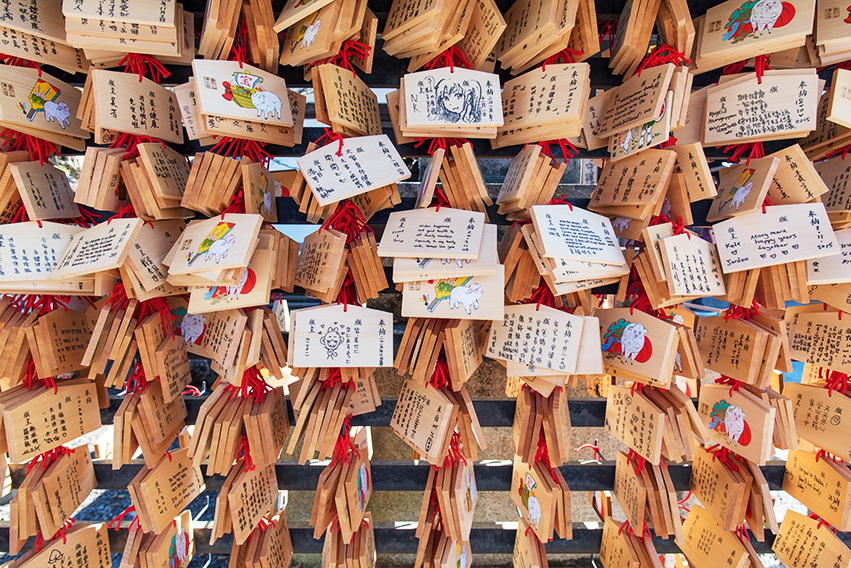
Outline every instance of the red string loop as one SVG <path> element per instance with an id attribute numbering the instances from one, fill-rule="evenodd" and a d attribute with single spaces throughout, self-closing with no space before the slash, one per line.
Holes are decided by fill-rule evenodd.
<path id="1" fill-rule="evenodd" d="M 450 384 L 450 373 L 444 347 L 442 347 L 435 364 L 435 369 L 427 384 L 430 385 L 436 389 L 442 389 L 447 388 Z"/>
<path id="2" fill-rule="evenodd" d="M 114 148 L 125 147 L 126 151 L 122 158 L 126 160 L 134 159 L 140 155 L 137 146 L 142 143 L 160 143 L 164 149 L 166 146 L 165 142 L 145 135 L 143 136 L 123 132 L 110 144 L 109 148 Z"/>
<path id="3" fill-rule="evenodd" d="M 554 144 L 561 148 L 562 161 L 566 162 L 567 159 L 572 158 L 578 153 L 578 149 L 569 141 L 565 138 L 561 138 L 539 142 L 538 144 L 542 149 L 540 153 L 550 158 L 552 162 L 556 163 L 557 161 L 550 146 Z"/>
<path id="4" fill-rule="evenodd" d="M 546 66 L 549 65 L 557 64 L 561 61 L 566 64 L 574 64 L 573 57 L 582 57 L 583 52 L 575 50 L 567 46 L 566 48 L 547 58 L 543 61 L 541 67 L 542 71 L 546 71 Z"/>
<path id="5" fill-rule="evenodd" d="M 4 54 L 0 54 L 0 63 L 11 66 L 20 67 L 29 67 L 37 70 L 39 78 L 42 76 L 42 71 L 40 67 L 36 62 L 29 60 Z"/>
<path id="6" fill-rule="evenodd" d="M 8 152 L 23 150 L 27 150 L 31 162 L 32 161 L 38 160 L 41 166 L 49 159 L 51 155 L 59 155 L 60 153 L 56 145 L 45 140 L 11 129 L 6 129 L 0 133 L 0 145 L 8 146 Z"/>
<path id="7" fill-rule="evenodd" d="M 672 63 L 677 66 L 690 64 L 691 60 L 687 58 L 681 53 L 669 45 L 664 44 L 657 47 L 643 59 L 637 69 L 636 73 L 639 77 L 643 70 L 663 65 L 668 63 Z"/>
<path id="8" fill-rule="evenodd" d="M 750 160 L 765 157 L 765 154 L 762 142 L 752 142 L 750 143 L 746 143 L 726 146 L 723 150 L 725 152 L 732 150 L 733 152 L 730 158 L 731 162 L 739 163 L 745 152 L 749 152 L 745 165 L 749 165 Z"/>
<path id="9" fill-rule="evenodd" d="M 466 139 L 450 137 L 441 137 L 429 139 L 422 137 L 416 139 L 414 143 L 414 148 L 419 148 L 427 140 L 431 140 L 427 152 L 429 156 L 432 156 L 437 149 L 442 148 L 445 152 L 449 152 L 450 148 L 454 146 L 461 146 L 469 143 Z"/>
<path id="10" fill-rule="evenodd" d="M 351 62 L 351 58 L 359 58 L 365 60 L 370 54 L 372 47 L 361 42 L 353 40 L 345 40 L 340 49 L 336 55 L 325 58 L 309 64 L 308 67 L 325 64 L 332 64 L 348 70 L 352 72 L 353 76 L 356 76 L 355 68 Z"/>
<path id="11" fill-rule="evenodd" d="M 429 70 L 437 68 L 449 67 L 452 74 L 455 66 L 465 68 L 469 68 L 470 64 L 461 50 L 457 46 L 452 46 L 424 65 L 425 69 Z"/>
<path id="12" fill-rule="evenodd" d="M 268 168 L 271 162 L 272 156 L 264 149 L 268 143 L 254 140 L 237 138 L 225 136 L 212 136 L 218 141 L 210 148 L 210 152 L 235 159 L 247 158 L 254 162 L 257 162 Z"/>
<path id="13" fill-rule="evenodd" d="M 618 19 L 605 19 L 597 22 L 598 28 L 598 39 L 601 46 L 608 38 L 609 44 L 610 51 L 614 43 L 614 39 L 617 32 L 618 24 Z"/>
<path id="14" fill-rule="evenodd" d="M 171 72 L 168 71 L 162 63 L 150 55 L 134 53 L 129 53 L 120 60 L 119 65 L 124 65 L 124 73 L 130 73 L 137 74 L 139 78 L 140 83 L 145 76 L 150 75 L 151 80 L 159 84 L 162 80 L 171 76 Z"/>
<path id="15" fill-rule="evenodd" d="M 334 132 L 330 128 L 325 128 L 322 136 L 315 141 L 316 146 L 323 147 L 335 141 L 339 143 L 338 150 L 336 154 L 338 157 L 342 155 L 344 137 L 340 133 Z"/>

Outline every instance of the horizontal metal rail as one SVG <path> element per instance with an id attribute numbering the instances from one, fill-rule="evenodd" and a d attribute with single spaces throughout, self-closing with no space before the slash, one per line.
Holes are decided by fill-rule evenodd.
<path id="1" fill-rule="evenodd" d="M 574 523 L 572 528 L 573 538 L 569 540 L 555 538 L 544 546 L 549 554 L 590 554 L 599 553 L 602 536 L 602 528 L 589 528 L 585 523 Z M 375 526 L 375 547 L 378 554 L 415 554 L 419 541 L 415 535 L 415 522 L 405 527 Z M 517 528 L 473 527 L 470 538 L 471 549 L 474 554 L 512 554 Z M 197 525 L 193 532 L 197 554 L 230 554 L 233 536 L 229 533 L 210 546 L 211 528 L 205 523 L 192 523 Z M 304 554 L 321 554 L 324 538 L 313 540 L 313 528 L 289 528 L 294 552 Z M 114 553 L 119 553 L 123 550 L 127 535 L 127 522 L 118 530 L 109 530 L 110 549 Z M 680 551 L 672 537 L 665 540 L 654 536 L 653 543 L 658 553 L 674 553 Z M 766 529 L 763 542 L 759 542 L 752 535 L 751 544 L 758 553 L 770 553 L 774 536 Z M 0 549 L 8 550 L 8 524 L 0 527 Z M 837 537 L 847 545 L 851 545 L 851 533 L 839 533 Z M 26 547 L 32 546 L 32 538 Z"/>
<path id="2" fill-rule="evenodd" d="M 516 406 L 516 401 L 512 399 L 473 398 L 473 402 L 481 427 L 510 427 L 513 423 Z M 603 427 L 605 423 L 606 400 L 601 398 L 576 398 L 568 400 L 572 427 Z M 395 407 L 397 399 L 384 397 L 380 406 L 373 412 L 353 417 L 350 424 L 357 426 L 389 426 Z M 207 398 L 206 394 L 200 397 L 190 396 L 185 397 L 188 414 L 185 424 L 195 424 L 200 407 Z M 112 424 L 114 416 L 124 397 L 111 395 L 109 408 L 100 410 L 102 424 Z M 286 400 L 291 425 L 295 423 L 290 400 Z"/>
<path id="3" fill-rule="evenodd" d="M 371 464 L 372 476 L 375 491 L 422 491 L 426 484 L 430 466 L 424 462 L 417 464 L 407 461 L 373 460 Z M 597 491 L 614 489 L 615 465 L 613 461 L 601 463 L 585 463 L 571 462 L 559 468 L 572 491 Z M 280 490 L 315 491 L 320 475 L 327 463 L 314 461 L 305 466 L 289 461 L 280 461 L 275 464 L 278 486 Z M 512 464 L 506 460 L 486 460 L 475 464 L 476 483 L 479 491 L 508 492 L 511 488 Z M 144 464 L 141 460 L 135 460 L 114 471 L 109 460 L 95 460 L 94 467 L 98 489 L 109 490 L 123 490 L 127 487 Z M 692 465 L 685 464 L 670 464 L 668 468 L 675 487 L 678 491 L 688 491 Z M 771 490 L 781 489 L 785 466 L 785 462 L 772 462 L 761 468 Z M 26 474 L 25 465 L 9 465 L 13 487 L 18 487 Z M 206 489 L 218 491 L 225 480 L 225 476 L 215 475 L 205 478 Z"/>

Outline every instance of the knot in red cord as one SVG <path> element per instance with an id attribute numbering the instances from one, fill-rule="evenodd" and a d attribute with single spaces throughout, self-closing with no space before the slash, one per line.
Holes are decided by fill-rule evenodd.
<path id="1" fill-rule="evenodd" d="M 238 26 L 228 58 L 229 60 L 238 62 L 240 66 L 243 66 L 245 62 L 249 60 L 248 39 L 248 32 L 244 18 L 239 21 Z"/>
<path id="2" fill-rule="evenodd" d="M 548 447 L 543 428 L 541 428 L 534 461 L 537 463 L 543 463 L 549 471 L 552 478 L 557 485 L 559 482 L 558 478 L 551 464 L 548 451 Z"/>
<path id="3" fill-rule="evenodd" d="M 542 149 L 540 153 L 550 158 L 553 163 L 557 162 L 552 150 L 551 146 L 555 144 L 561 149 L 562 162 L 578 154 L 578 149 L 569 141 L 565 138 L 560 138 L 539 142 L 538 144 Z"/>
<path id="4" fill-rule="evenodd" d="M 336 301 L 338 305 L 342 304 L 344 308 L 344 312 L 347 312 L 347 308 L 349 304 L 355 305 L 359 305 L 357 289 L 352 273 L 351 269 L 349 269 L 345 277 Z"/>
<path id="5" fill-rule="evenodd" d="M 842 394 L 846 396 L 850 377 L 848 374 L 833 370 L 831 370 L 827 377 L 827 382 L 824 388 L 828 389 L 828 395 L 831 396 L 834 390 L 838 391 Z"/>
<path id="6" fill-rule="evenodd" d="M 224 220 L 224 216 L 229 213 L 238 214 L 246 214 L 244 192 L 242 188 L 236 194 L 231 196 L 229 200 L 229 205 L 221 212 L 221 219 Z"/>
<path id="7" fill-rule="evenodd" d="M 217 139 L 216 144 L 210 148 L 210 152 L 234 159 L 247 158 L 254 162 L 257 162 L 267 168 L 271 162 L 272 156 L 265 149 L 267 143 L 254 140 L 237 138 L 225 136 L 215 136 L 212 138 Z"/>
<path id="8" fill-rule="evenodd" d="M 110 144 L 109 148 L 114 148 L 125 147 L 126 151 L 122 159 L 126 160 L 134 159 L 140 155 L 137 146 L 142 143 L 160 143 L 164 149 L 166 145 L 164 141 L 145 135 L 139 135 L 123 132 Z"/>
<path id="9" fill-rule="evenodd" d="M 144 369 L 140 362 L 136 362 L 127 380 L 127 384 L 131 385 L 133 386 L 128 387 L 128 394 L 133 395 L 137 393 L 141 394 L 147 387 L 148 381 L 145 375 Z"/>
<path id="10" fill-rule="evenodd" d="M 256 467 L 251 457 L 249 440 L 245 434 L 243 434 L 238 445 L 235 459 L 238 460 L 243 457 L 245 464 L 245 470 L 250 471 L 254 470 Z"/>
<path id="11" fill-rule="evenodd" d="M 135 315 L 139 322 L 150 315 L 159 314 L 164 334 L 171 337 L 175 337 L 175 327 L 176 315 L 172 314 L 167 301 L 165 298 L 160 297 L 144 301 L 138 302 Z"/>
<path id="12" fill-rule="evenodd" d="M 571 202 L 566 198 L 564 194 L 559 195 L 554 195 L 548 203 L 548 205 L 568 205 L 569 209 L 573 212 L 573 206 Z"/>
<path id="13" fill-rule="evenodd" d="M 263 402 L 265 395 L 269 392 L 274 392 L 274 389 L 266 382 L 258 368 L 253 366 L 244 371 L 242 381 L 239 390 L 239 394 L 245 398 L 249 398 L 255 403 L 259 403 Z"/>
<path id="14" fill-rule="evenodd" d="M 676 221 L 672 223 L 673 235 L 687 234 L 689 241 L 692 234 L 686 230 L 682 217 L 678 216 Z"/>
<path id="15" fill-rule="evenodd" d="M 348 414 L 344 420 L 340 433 L 336 441 L 332 456 L 331 465 L 343 462 L 350 464 L 354 455 L 360 457 L 360 453 L 352 441 L 351 434 L 351 414 Z M 367 486 L 369 482 L 367 478 Z"/>
<path id="16" fill-rule="evenodd" d="M 747 143 L 726 146 L 723 150 L 725 152 L 732 150 L 733 152 L 730 158 L 731 162 L 739 163 L 745 152 L 749 152 L 748 157 L 746 161 L 746 165 L 749 165 L 750 160 L 765 157 L 765 154 L 762 142 L 753 142 Z"/>
<path id="17" fill-rule="evenodd" d="M 663 149 L 667 147 L 674 146 L 678 144 L 678 139 L 670 134 L 669 138 L 665 141 L 655 146 L 656 149 Z"/>
<path id="18" fill-rule="evenodd" d="M 469 68 L 470 64 L 461 50 L 457 46 L 452 46 L 424 65 L 424 68 L 428 70 L 439 68 L 449 67 L 451 72 L 454 73 L 454 66 L 465 68 Z"/>
<path id="19" fill-rule="evenodd" d="M 129 304 L 130 300 L 126 294 L 126 291 L 123 282 L 119 282 L 114 287 L 111 294 L 104 304 L 104 308 L 109 307 L 116 309 L 126 309 Z"/>
<path id="20" fill-rule="evenodd" d="M 325 58 L 309 64 L 308 67 L 311 67 L 324 64 L 332 64 L 352 72 L 353 76 L 357 76 L 355 68 L 351 63 L 351 59 L 356 57 L 364 60 L 368 57 L 372 49 L 372 47 L 361 42 L 353 40 L 345 40 L 340 49 L 336 55 Z"/>
<path id="21" fill-rule="evenodd" d="M 745 383 L 743 382 L 724 375 L 720 375 L 722 376 L 714 381 L 717 384 L 729 385 L 731 387 L 729 390 L 729 396 L 732 396 L 734 392 L 739 390 Z"/>
<path id="22" fill-rule="evenodd" d="M 434 194 L 434 205 L 438 213 L 441 207 L 446 207 L 450 209 L 451 205 L 442 188 L 436 188 Z"/>
<path id="23" fill-rule="evenodd" d="M 738 319 L 743 319 L 749 322 L 754 316 L 759 315 L 759 306 L 754 299 L 750 308 L 746 308 L 737 305 L 731 304 L 729 308 L 724 313 L 724 320 L 726 321 Z"/>
<path id="24" fill-rule="evenodd" d="M 361 210 L 349 200 L 346 199 L 338 203 L 337 207 L 332 215 L 321 225 L 321 229 L 327 230 L 332 229 L 346 235 L 346 246 L 349 246 L 362 232 L 367 231 L 374 234 L 374 230 L 366 224 L 366 220 Z"/>
<path id="25" fill-rule="evenodd" d="M 328 377 L 324 379 L 320 386 L 320 390 L 323 390 L 335 387 L 338 384 L 342 384 L 342 377 L 341 373 L 340 368 L 330 368 Z"/>
<path id="26" fill-rule="evenodd" d="M 134 53 L 129 53 L 120 60 L 119 65 L 124 65 L 124 72 L 129 73 L 138 74 L 140 83 L 145 76 L 150 75 L 151 80 L 158 84 L 164 79 L 170 77 L 171 73 L 156 59 L 150 55 Z"/>
<path id="27" fill-rule="evenodd" d="M 449 152 L 450 148 L 454 146 L 459 147 L 470 142 L 462 138 L 446 137 L 428 138 L 422 137 L 416 139 L 414 143 L 414 148 L 419 148 L 427 140 L 431 140 L 427 152 L 429 156 L 432 156 L 437 149 L 442 148 L 445 152 Z"/>
<path id="28" fill-rule="evenodd" d="M 435 364 L 435 369 L 427 384 L 430 385 L 436 389 L 442 389 L 448 387 L 450 383 L 450 373 L 444 348 L 442 347 Z"/>
<path id="29" fill-rule="evenodd" d="M 716 458 L 731 470 L 735 472 L 739 472 L 739 468 L 731 459 L 730 455 L 735 459 L 740 459 L 737 455 L 719 444 L 711 448 L 706 448 L 706 451 L 712 455 L 712 460 L 713 462 Z"/>
<path id="30" fill-rule="evenodd" d="M 554 307 L 555 301 L 555 297 L 549 287 L 543 279 L 541 279 L 538 287 L 532 294 L 529 299 L 524 302 L 526 304 L 536 303 L 536 311 L 540 310 L 541 304 L 550 307 Z"/>
<path id="31" fill-rule="evenodd" d="M 664 215 L 656 215 L 652 216 L 649 222 L 649 226 L 654 226 L 668 223 L 672 222 L 670 218 Z"/>
<path id="32" fill-rule="evenodd" d="M 671 46 L 663 44 L 657 47 L 643 59 L 637 70 L 637 75 L 640 76 L 643 70 L 671 63 L 678 66 L 683 64 L 687 65 L 691 63 L 691 60 L 686 58 L 683 54 L 677 51 Z"/>
<path id="33" fill-rule="evenodd" d="M 323 134 L 315 141 L 316 147 L 323 147 L 336 141 L 339 143 L 338 149 L 336 154 L 338 157 L 342 155 L 343 143 L 344 139 L 342 135 L 326 127 Z"/>
<path id="34" fill-rule="evenodd" d="M 575 50 L 567 46 L 566 48 L 547 58 L 543 61 L 541 67 L 542 71 L 546 71 L 546 66 L 549 65 L 557 64 L 561 61 L 566 64 L 573 64 L 573 57 L 579 57 L 583 55 L 583 52 Z"/>

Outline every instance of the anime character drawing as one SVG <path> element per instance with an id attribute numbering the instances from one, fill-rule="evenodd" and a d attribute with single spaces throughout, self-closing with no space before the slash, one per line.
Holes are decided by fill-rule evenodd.
<path id="1" fill-rule="evenodd" d="M 40 78 L 39 77 L 28 95 L 29 105 L 29 111 L 25 103 L 18 103 L 18 107 L 26 116 L 31 123 L 39 113 L 43 111 L 46 122 L 56 121 L 63 130 L 70 124 L 69 118 L 71 113 L 68 105 L 64 102 L 57 102 L 57 99 L 61 93 L 60 89 Z"/>
<path id="2" fill-rule="evenodd" d="M 410 96 L 415 110 L 419 112 L 419 105 L 422 96 L 425 100 L 428 120 L 438 123 L 458 123 L 477 124 L 482 122 L 483 116 L 483 105 L 482 86 L 479 81 L 470 79 L 457 80 L 449 78 L 441 79 L 436 82 L 433 77 L 428 76 L 418 83 L 419 93 Z"/>
<path id="3" fill-rule="evenodd" d="M 626 362 L 632 364 L 636 362 L 643 363 L 650 359 L 652 355 L 652 345 L 650 339 L 646 336 L 648 331 L 643 324 L 621 318 L 610 325 L 603 337 L 603 342 L 601 348 L 603 352 L 611 353 L 622 358 Z"/>
<path id="4" fill-rule="evenodd" d="M 731 14 L 725 27 L 726 31 L 721 40 L 731 40 L 736 43 L 749 37 L 754 38 L 760 37 L 764 32 L 771 33 L 773 29 L 781 27 L 792 21 L 796 13 L 795 7 L 791 3 L 778 0 L 747 0 Z"/>

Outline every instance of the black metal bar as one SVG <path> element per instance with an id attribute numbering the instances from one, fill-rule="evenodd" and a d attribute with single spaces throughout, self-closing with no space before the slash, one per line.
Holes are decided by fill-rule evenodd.
<path id="1" fill-rule="evenodd" d="M 599 553 L 603 529 L 589 528 L 585 524 L 574 523 L 572 528 L 573 538 L 569 540 L 556 538 L 545 545 L 549 554 L 586 554 Z M 473 554 L 512 554 L 516 532 L 515 528 L 485 527 L 474 527 L 471 532 L 470 543 Z M 416 538 L 414 527 L 404 528 L 378 526 L 374 529 L 376 553 L 381 554 L 414 554 L 420 541 Z M 233 535 L 229 532 L 210 546 L 211 528 L 197 526 L 194 530 L 196 554 L 230 554 Z M 289 528 L 294 552 L 302 554 L 321 554 L 325 536 L 317 540 L 313 538 L 313 528 Z M 122 529 L 108 531 L 111 553 L 122 553 L 127 537 L 127 523 L 122 523 Z M 751 544 L 758 553 L 770 553 L 775 536 L 766 529 L 763 543 L 752 537 Z M 672 538 L 665 540 L 654 536 L 653 543 L 658 553 L 674 553 L 680 551 Z M 8 551 L 9 525 L 4 522 L 4 526 L 0 526 L 0 549 Z M 851 533 L 839 533 L 837 537 L 847 545 L 851 545 Z M 34 538 L 25 545 L 28 550 L 33 544 Z"/>
<path id="2" fill-rule="evenodd" d="M 382 461 L 372 461 L 371 467 L 376 491 L 422 491 L 425 486 L 430 466 L 424 462 L 418 464 L 402 461 Z M 612 490 L 614 486 L 615 470 L 614 462 L 609 461 L 601 464 L 595 463 L 580 464 L 572 462 L 559 468 L 572 491 L 589 491 Z M 293 461 L 279 462 L 275 466 L 279 489 L 298 491 L 315 491 L 320 474 L 327 462 L 312 462 L 307 465 L 299 465 Z M 143 466 L 143 462 L 139 460 L 126 464 L 120 470 L 113 470 L 108 460 L 95 460 L 94 467 L 99 490 L 124 490 Z M 475 467 L 477 486 L 480 491 L 509 491 L 513 466 L 507 461 L 477 463 Z M 691 467 L 688 463 L 668 465 L 675 488 L 679 491 L 688 491 Z M 761 467 L 772 491 L 781 489 L 785 466 L 784 462 L 773 462 Z M 9 465 L 13 488 L 18 487 L 26 474 L 25 465 Z M 206 490 L 220 490 L 225 477 L 216 475 L 205 478 Z"/>
<path id="3" fill-rule="evenodd" d="M 508 427 L 512 425 L 517 401 L 510 399 L 472 399 L 480 422 L 483 427 Z M 572 427 L 604 427 L 606 399 L 580 399 L 569 399 Z M 352 417 L 352 425 L 361 426 L 389 426 L 397 399 L 385 397 L 373 413 Z M 207 399 L 207 395 L 201 397 L 185 396 L 188 413 L 186 424 L 194 424 L 201 405 Z M 112 394 L 109 407 L 101 410 L 101 421 L 104 425 L 113 423 L 115 414 L 124 398 Z M 291 422 L 294 423 L 290 401 L 286 400 Z"/>

